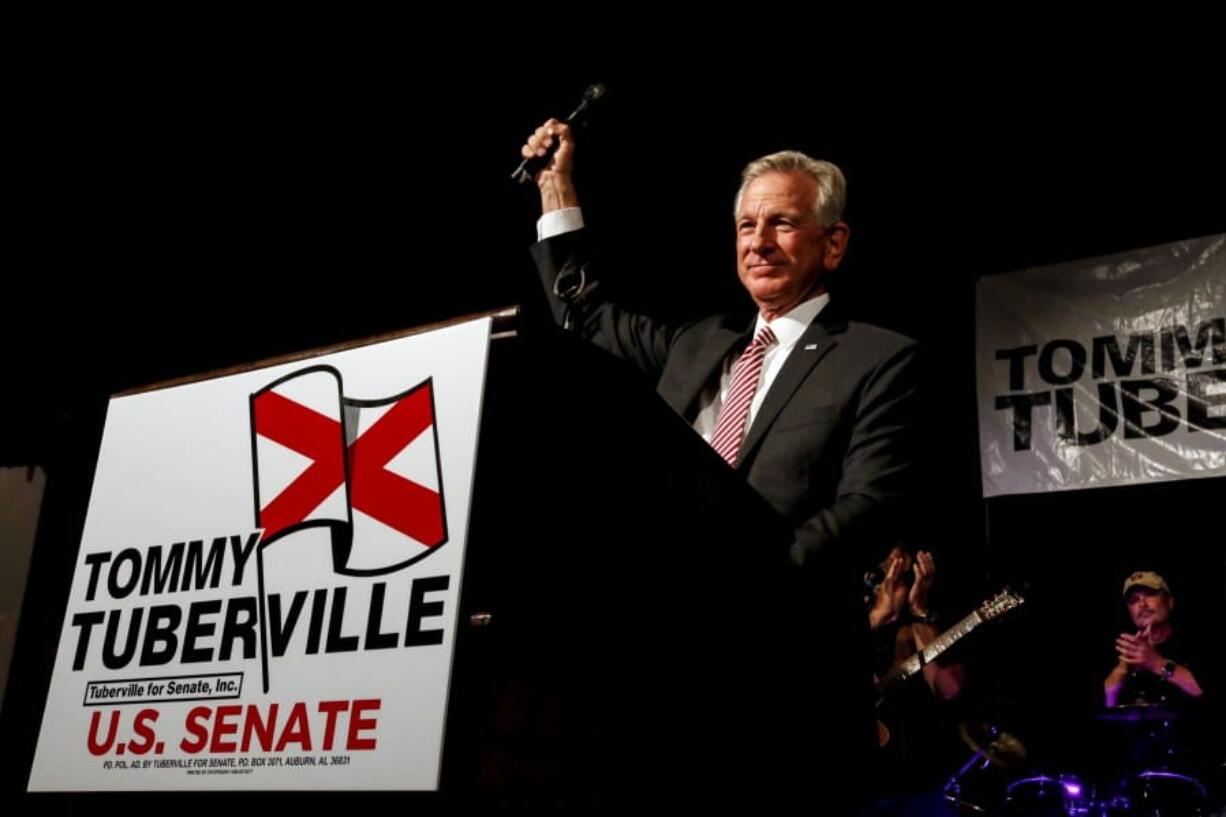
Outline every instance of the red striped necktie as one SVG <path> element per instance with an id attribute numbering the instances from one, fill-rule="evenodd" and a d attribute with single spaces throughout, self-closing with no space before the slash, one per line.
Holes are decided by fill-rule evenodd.
<path id="1" fill-rule="evenodd" d="M 770 326 L 762 327 L 755 338 L 734 364 L 731 387 L 721 407 L 710 445 L 731 465 L 735 466 L 746 429 L 746 424 L 752 402 L 757 389 L 767 348 L 777 340 Z"/>

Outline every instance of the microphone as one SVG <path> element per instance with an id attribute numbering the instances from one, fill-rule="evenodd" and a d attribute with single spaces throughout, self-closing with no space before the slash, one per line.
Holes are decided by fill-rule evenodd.
<path id="1" fill-rule="evenodd" d="M 556 139 L 547 150 L 544 156 L 525 158 L 511 175 L 512 179 L 522 184 L 530 183 L 533 177 L 550 162 L 557 148 L 558 143 Z M 582 100 L 576 108 L 565 120 L 568 125 L 576 126 L 584 123 L 593 103 L 602 98 L 607 91 L 603 84 L 596 83 L 589 86 L 584 92 Z"/>

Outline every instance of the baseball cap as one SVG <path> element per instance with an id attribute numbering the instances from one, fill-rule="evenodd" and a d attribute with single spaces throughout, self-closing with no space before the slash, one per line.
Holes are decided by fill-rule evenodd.
<path id="1" fill-rule="evenodd" d="M 1126 597 L 1129 591 L 1135 587 L 1146 587 L 1154 590 L 1163 591 L 1170 594 L 1170 589 L 1164 578 L 1156 572 L 1148 571 L 1137 571 L 1128 576 L 1124 583 L 1122 594 Z"/>

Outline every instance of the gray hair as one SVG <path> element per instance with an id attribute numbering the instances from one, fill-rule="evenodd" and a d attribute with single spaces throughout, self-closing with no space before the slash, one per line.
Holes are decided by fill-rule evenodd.
<path id="1" fill-rule="evenodd" d="M 738 213 L 744 191 L 754 179 L 771 172 L 799 172 L 809 176 L 816 182 L 818 190 L 814 206 L 814 214 L 823 227 L 832 226 L 841 219 L 846 203 L 846 180 L 842 171 L 833 163 L 814 159 L 803 153 L 789 150 L 773 153 L 750 162 L 741 172 L 741 184 L 734 201 L 734 216 Z"/>

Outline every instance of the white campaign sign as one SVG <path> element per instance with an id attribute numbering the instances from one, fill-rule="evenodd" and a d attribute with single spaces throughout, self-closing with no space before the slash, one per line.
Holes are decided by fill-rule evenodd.
<path id="1" fill-rule="evenodd" d="M 1226 475 L 1226 236 L 1217 235 L 1104 257 L 982 278 L 977 287 L 977 373 L 982 480 L 984 496 L 1052 491 Z"/>
<path id="2" fill-rule="evenodd" d="M 485 319 L 342 352 L 110 401 L 91 498 L 29 786 L 32 791 L 172 790 L 437 789 L 490 326 Z"/>

